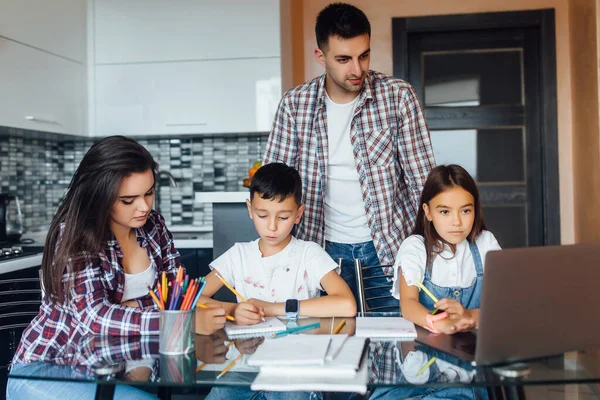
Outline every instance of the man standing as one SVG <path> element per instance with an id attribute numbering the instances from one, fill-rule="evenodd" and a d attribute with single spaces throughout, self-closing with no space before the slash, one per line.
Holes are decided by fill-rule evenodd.
<path id="1" fill-rule="evenodd" d="M 363 266 L 393 263 L 402 240 L 412 232 L 422 188 L 429 170 L 435 165 L 427 126 L 414 89 L 407 82 L 370 70 L 370 23 L 362 10 L 348 4 L 332 3 L 319 13 L 315 28 L 318 47 L 315 51 L 316 58 L 325 69 L 325 74 L 287 92 L 281 100 L 267 145 L 265 163 L 283 162 L 298 169 L 302 177 L 305 212 L 296 232 L 298 238 L 314 241 L 324 246 L 334 260 L 343 259 L 342 276 L 358 299 L 353 259 L 359 259 Z M 390 283 L 384 278 L 365 280 L 368 297 L 389 295 Z M 399 302 L 392 298 L 369 301 L 368 307 L 390 307 L 397 311 Z M 382 276 L 382 269 L 365 270 L 364 276 Z M 390 268 L 384 268 L 384 273 L 392 272 Z"/>

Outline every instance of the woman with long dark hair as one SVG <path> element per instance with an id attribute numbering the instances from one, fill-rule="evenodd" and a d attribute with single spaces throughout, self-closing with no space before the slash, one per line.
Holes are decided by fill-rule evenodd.
<path id="1" fill-rule="evenodd" d="M 119 135 L 102 139 L 93 145 L 83 158 L 51 223 L 45 244 L 42 265 L 42 285 L 44 293 L 39 313 L 24 332 L 12 363 L 11 374 L 34 375 L 36 370 L 75 363 L 70 353 L 65 351 L 66 346 L 86 335 L 130 336 L 131 335 L 159 335 L 159 312 L 148 293 L 147 285 L 154 288 L 163 271 L 172 281 L 180 264 L 180 256 L 173 244 L 173 238 L 160 214 L 152 210 L 158 166 L 149 152 L 134 140 Z M 88 393 L 95 385 L 72 383 L 66 383 L 59 388 L 54 383 L 53 390 L 43 390 L 44 383 L 19 379 L 8 379 L 7 398 L 61 398 L 82 398 L 76 393 Z M 196 330 L 204 334 L 221 328 L 225 321 L 225 311 L 218 307 L 205 310 L 198 308 Z M 134 396 L 127 387 L 117 389 L 128 396 Z M 140 392 L 141 399 L 148 393 Z"/>

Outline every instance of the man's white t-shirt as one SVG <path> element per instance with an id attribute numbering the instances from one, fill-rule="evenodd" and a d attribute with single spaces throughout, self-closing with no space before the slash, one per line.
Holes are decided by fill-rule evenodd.
<path id="1" fill-rule="evenodd" d="M 325 226 L 325 237 L 328 241 L 340 243 L 360 243 L 372 240 L 371 233 L 367 219 L 363 197 L 350 138 L 351 123 L 358 98 L 347 104 L 336 104 L 326 94 L 327 128 L 329 154 L 327 178 L 327 185 L 324 198 Z"/>
<path id="2" fill-rule="evenodd" d="M 293 237 L 291 241 L 283 250 L 276 254 L 268 257 L 263 257 L 258 245 L 259 239 L 245 243 L 237 243 L 226 252 L 210 264 L 211 269 L 217 270 L 225 280 L 233 286 L 246 300 L 253 298 L 270 302 L 283 302 L 289 299 L 304 300 L 320 296 L 321 286 L 320 282 L 324 275 L 335 269 L 339 275 L 338 266 L 325 251 L 322 247 L 313 242 L 299 240 Z"/>

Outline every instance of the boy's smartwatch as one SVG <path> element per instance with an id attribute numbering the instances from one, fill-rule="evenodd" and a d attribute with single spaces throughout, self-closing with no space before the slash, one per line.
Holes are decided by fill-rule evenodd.
<path id="1" fill-rule="evenodd" d="M 285 303 L 285 310 L 286 316 L 290 319 L 296 319 L 298 315 L 299 311 L 299 301 L 296 299 L 287 299 Z"/>

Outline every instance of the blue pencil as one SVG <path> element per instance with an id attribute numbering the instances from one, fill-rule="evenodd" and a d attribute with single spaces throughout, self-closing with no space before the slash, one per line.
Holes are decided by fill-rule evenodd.
<path id="1" fill-rule="evenodd" d="M 206 284 L 204 277 L 201 277 L 202 285 L 198 291 L 195 298 L 194 297 L 194 301 L 192 305 L 192 309 L 196 308 L 196 304 L 197 304 L 202 293 Z"/>
<path id="2" fill-rule="evenodd" d="M 273 337 L 280 337 L 290 333 L 292 333 L 300 331 L 313 329 L 321 327 L 320 326 L 320 322 L 317 322 L 312 324 L 289 329 L 282 331 L 273 334 Z"/>

